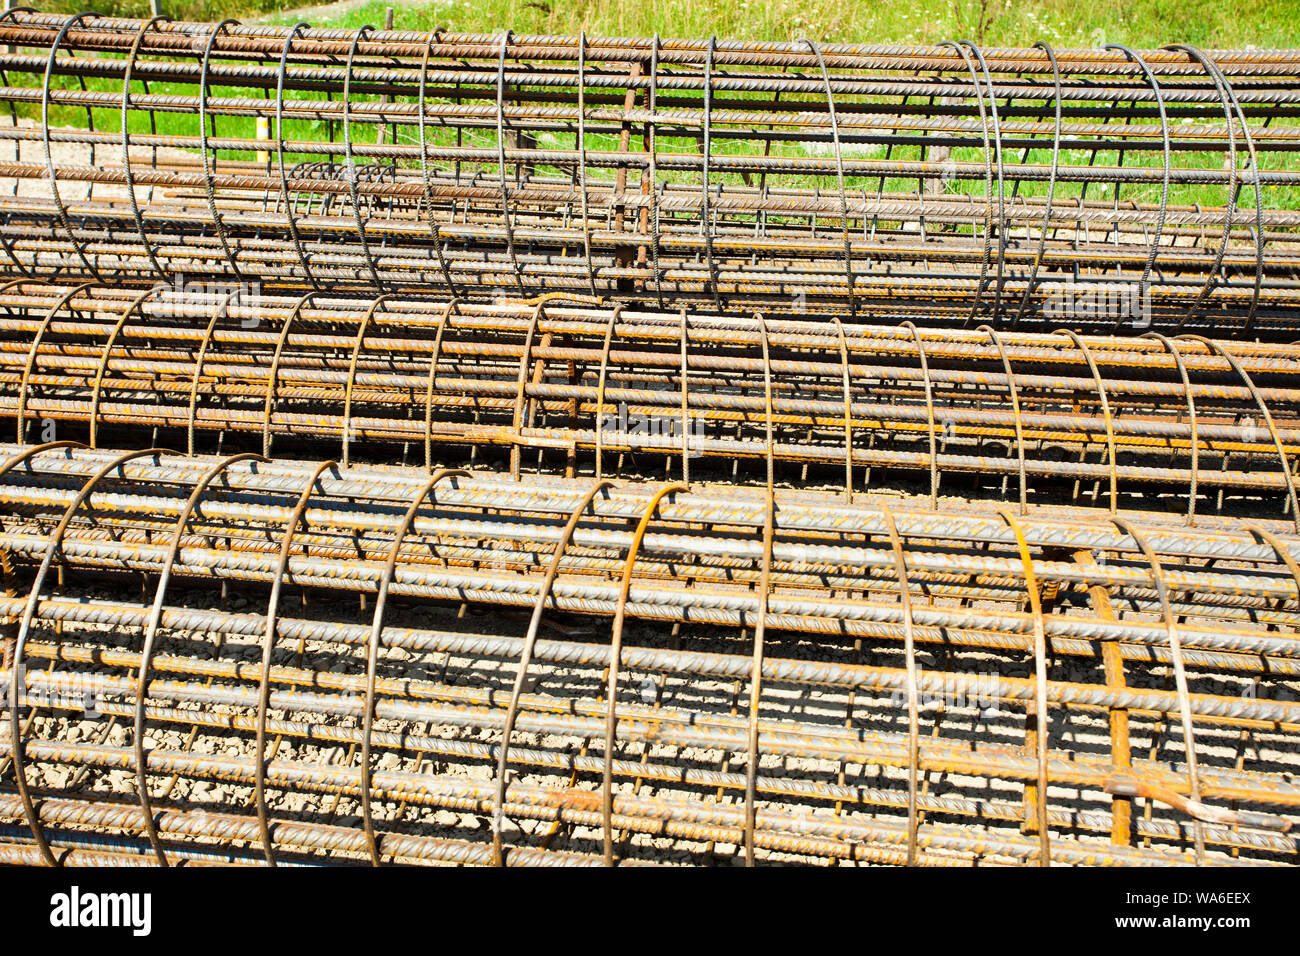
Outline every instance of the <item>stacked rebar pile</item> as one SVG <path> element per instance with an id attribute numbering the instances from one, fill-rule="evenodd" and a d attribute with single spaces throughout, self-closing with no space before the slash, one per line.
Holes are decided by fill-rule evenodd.
<path id="1" fill-rule="evenodd" d="M 1168 529 L 1136 518 L 830 504 L 823 498 L 715 488 L 507 478 L 170 455 L 5 446 L 0 491 L 8 516 L 0 544 L 16 560 L 40 564 L 34 581 L 5 600 L 27 692 L 50 716 L 10 711 L 7 751 L 21 743 L 23 793 L 6 808 L 56 847 L 212 857 L 214 850 L 175 843 L 217 835 L 231 860 L 333 849 L 343 858 L 406 859 L 569 863 L 708 859 L 713 843 L 735 843 L 774 859 L 1133 863 L 1283 861 L 1296 851 L 1288 829 L 1300 797 L 1282 760 L 1295 745 L 1300 707 L 1280 686 L 1296 672 L 1296 539 L 1263 528 Z M 519 622 L 495 613 L 486 629 L 460 615 L 397 614 L 398 599 L 440 598 L 521 608 Z M 146 578 L 147 588 L 40 596 L 57 560 L 71 577 Z M 266 584 L 267 606 L 207 609 L 205 589 L 234 582 Z M 335 604 L 292 600 L 306 589 L 338 589 L 376 596 L 355 624 Z M 81 845 L 75 826 L 121 826 L 127 836 Z M 463 812 L 488 820 L 486 842 L 463 842 Z M 113 799 L 114 784 L 133 776 L 140 809 Z M 36 786 L 66 790 L 76 780 L 77 799 L 31 800 Z M 213 819 L 195 810 L 215 786 L 227 808 Z M 991 668 L 997 658 L 1028 661 L 1022 675 Z M 91 732 L 69 734 L 92 698 Z M 1144 818 L 1131 813 L 1134 796 L 1160 808 Z M 929 792 L 930 774 L 952 774 L 940 794 Z M 546 850 L 557 829 L 568 836 L 565 852 Z M 36 859 L 37 848 L 8 847 L 12 859 Z M 1172 664 L 1174 686 L 1149 680 Z M 1182 771 L 1165 761 L 1194 755 Z"/>
<path id="2" fill-rule="evenodd" d="M 563 300 L 494 305 L 390 297 L 191 295 L 163 286 L 139 294 L 106 287 L 67 288 L 20 282 L 0 293 L 0 423 L 21 442 L 52 432 L 96 445 L 125 432 L 193 452 L 226 446 L 336 455 L 346 464 L 353 454 L 432 465 L 455 453 L 503 450 L 515 476 L 523 469 L 626 475 L 666 467 L 671 474 L 763 480 L 739 461 L 780 461 L 784 480 L 817 481 L 853 492 L 881 482 L 884 468 L 937 495 L 942 475 L 1001 482 L 1002 492 L 1022 502 L 1065 491 L 1193 514 L 1263 499 L 1273 515 L 1294 514 L 1291 482 L 1300 445 L 1300 346 L 1215 342 L 1192 336 L 1172 339 L 931 330 L 583 307 Z"/>
<path id="3" fill-rule="evenodd" d="M 1299 51 L 1002 50 L 328 30 L 56 16 L 19 9 L 0 16 L 0 246 L 0 454 L 0 695 L 0 861 L 74 865 L 396 863 L 571 865 L 788 862 L 924 864 L 1294 864 L 1300 698 L 1300 315 Z"/>
<path id="4" fill-rule="evenodd" d="M 0 165 L 15 194 L 2 199 L 5 259 L 15 274 L 134 283 L 186 278 L 381 292 L 435 287 L 458 297 L 572 292 L 663 306 L 919 318 L 930 324 L 1124 325 L 1295 336 L 1300 299 L 1295 248 L 1300 55 L 1293 51 L 1128 51 L 981 50 L 960 43 L 931 48 L 400 33 L 143 21 L 11 11 L 0 23 L 0 100 L 10 104 L 12 161 Z"/>

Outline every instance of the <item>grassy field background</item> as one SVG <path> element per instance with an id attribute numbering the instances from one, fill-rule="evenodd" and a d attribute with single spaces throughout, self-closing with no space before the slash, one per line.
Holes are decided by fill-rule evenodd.
<path id="1" fill-rule="evenodd" d="M 1089 47 L 1112 42 L 1150 48 L 1177 41 L 1205 47 L 1288 47 L 1300 44 L 1300 0 L 501 0 L 434 0 L 426 3 L 397 5 L 396 26 L 405 29 L 432 29 L 439 26 L 462 32 L 497 32 L 509 27 L 516 32 L 609 35 L 717 36 L 744 40 L 792 40 L 804 36 L 823 41 L 926 44 L 948 39 L 969 39 L 981 44 L 1023 46 L 1042 39 L 1058 47 Z M 266 16 L 272 22 L 300 19 L 276 0 L 161 0 L 163 13 L 176 18 L 206 20 Z M 88 8 L 107 14 L 148 16 L 149 0 L 57 0 L 36 6 L 44 10 L 79 12 Z M 377 2 L 338 15 L 306 17 L 316 26 L 383 25 L 385 2 Z"/>

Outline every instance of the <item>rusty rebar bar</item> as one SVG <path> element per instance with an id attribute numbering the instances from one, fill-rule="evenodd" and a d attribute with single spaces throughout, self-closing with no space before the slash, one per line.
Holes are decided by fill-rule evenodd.
<path id="1" fill-rule="evenodd" d="M 617 860 L 697 862 L 706 844 L 752 845 L 758 860 L 810 858 L 904 862 L 913 840 L 921 863 L 972 862 L 1189 863 L 1198 832 L 1209 862 L 1292 862 L 1299 795 L 1288 774 L 1300 712 L 1285 685 L 1297 675 L 1300 541 L 1287 527 L 1209 518 L 1199 529 L 1153 517 L 1045 506 L 1016 519 L 974 504 L 935 512 L 919 502 L 761 491 L 703 485 L 664 494 L 651 484 L 534 478 L 478 473 L 431 482 L 415 470 L 97 450 L 4 445 L 2 546 L 22 578 L 57 555 L 63 584 L 41 571 L 0 604 L 0 613 L 24 618 L 17 663 L 4 673 L 14 700 L 5 752 L 33 799 L 0 798 L 5 817 L 67 843 L 60 831 L 146 835 L 130 853 L 168 863 L 200 835 L 238 841 L 270 860 L 322 853 L 344 860 L 415 859 L 493 862 L 491 833 L 503 838 L 506 862 L 598 862 L 602 833 L 617 832 Z M 1164 760 L 1112 756 L 1109 715 L 1118 706 L 1139 739 L 1179 715 L 1192 733 L 1160 742 Z M 748 715 L 730 710 L 729 681 L 752 678 L 747 630 L 765 631 L 761 689 Z M 910 748 L 900 698 L 911 682 L 927 716 L 941 700 L 941 732 Z M 1049 840 L 1020 833 L 1026 805 L 1014 797 L 1044 779 Z M 1131 825 L 1144 846 L 1108 844 L 1113 815 L 1136 799 L 1158 808 Z M 955 790 L 915 796 L 924 824 L 907 814 L 911 772 L 951 772 Z M 1019 675 L 1037 628 L 1045 636 L 1046 681 Z M 152 786 L 148 819 L 131 803 L 102 807 L 109 791 Z M 1040 755 L 1015 742 L 1034 710 L 1048 715 Z M 753 761 L 754 815 L 744 812 L 745 763 L 716 768 L 719 750 Z M 547 635 L 529 641 L 510 607 L 541 609 Z M 620 678 L 609 697 L 610 623 L 619 630 Z M 389 587 L 389 614 L 345 599 Z M 236 584 L 245 608 L 217 608 L 217 584 Z M 1111 642 L 1127 665 L 1122 686 L 1106 678 Z M 1174 654 L 1186 673 L 1187 695 L 1165 688 Z M 540 828 L 558 822 L 568 835 L 558 858 Z M 1165 600 L 1179 617 L 1177 645 L 1159 614 Z M 869 640 L 873 663 L 853 663 L 853 638 Z M 145 588 L 137 601 L 112 582 L 142 576 Z M 679 621 L 684 639 L 670 646 L 656 622 Z M 612 803 L 600 801 L 601 767 L 613 776 Z M 861 778 L 837 782 L 842 764 L 861 768 Z M 854 693 L 854 721 L 842 722 L 847 693 Z M 66 788 L 81 767 L 86 791 Z M 259 760 L 250 744 L 275 739 Z"/>
<path id="2" fill-rule="evenodd" d="M 1300 347 L 1180 339 L 921 329 L 599 308 L 561 296 L 495 305 L 405 298 L 224 293 L 162 287 L 140 294 L 107 287 L 67 288 L 20 282 L 0 291 L 0 419 L 18 440 L 57 435 L 98 444 L 103 434 L 195 450 L 241 447 L 270 455 L 275 449 L 431 465 L 482 451 L 509 452 L 513 470 L 640 475 L 666 466 L 670 473 L 760 478 L 743 460 L 764 461 L 770 449 L 784 480 L 838 485 L 847 495 L 886 480 L 903 486 L 971 493 L 972 482 L 993 482 L 1022 502 L 1065 494 L 1103 506 L 1182 511 L 1193 524 L 1200 513 L 1247 508 L 1295 521 L 1295 457 L 1300 446 Z"/>
<path id="3" fill-rule="evenodd" d="M 877 47 L 713 41 L 319 30 L 57 16 L 19 9 L 0 21 L 1 96 L 16 124 L 0 131 L 1 175 L 0 234 L 11 273 L 145 283 L 174 275 L 373 292 L 421 286 L 472 298 L 569 290 L 631 303 L 808 315 L 898 316 L 967 327 L 1057 324 L 1294 337 L 1300 294 L 1295 237 L 1300 57 L 1295 51 L 1202 51 L 1181 44 L 1156 51 Z M 256 138 L 257 120 L 273 124 L 272 139 Z"/>

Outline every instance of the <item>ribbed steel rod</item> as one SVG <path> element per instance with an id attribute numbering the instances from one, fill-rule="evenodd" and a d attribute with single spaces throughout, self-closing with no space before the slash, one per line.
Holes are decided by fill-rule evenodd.
<path id="1" fill-rule="evenodd" d="M 4 754 L 20 788 L 0 814 L 31 833 L 33 853 L 64 853 L 69 832 L 142 833 L 147 845 L 121 851 L 172 863 L 170 850 L 200 836 L 239 841 L 273 861 L 280 852 L 352 859 L 499 862 L 488 835 L 516 848 L 516 863 L 582 863 L 612 833 L 620 860 L 697 862 L 710 842 L 750 846 L 758 856 L 908 862 L 913 841 L 923 862 L 1290 862 L 1299 794 L 1289 779 L 1300 710 L 1285 688 L 1300 649 L 1300 540 L 1286 525 L 1211 518 L 1194 528 L 1174 519 L 1045 506 L 1023 516 L 983 504 L 933 511 L 920 502 L 696 485 L 663 494 L 660 486 L 385 468 L 85 449 L 0 445 L 6 591 L 0 607 L 11 641 L 4 678 L 10 705 Z M 898 697 L 945 701 L 945 729 L 913 747 Z M 1135 759 L 1107 733 L 1122 711 L 1129 735 L 1163 737 L 1181 718 L 1193 730 L 1164 740 L 1167 759 Z M 906 816 L 908 770 L 956 774 L 942 796 L 918 794 L 925 824 Z M 1136 829 L 1151 845 L 1130 846 L 1118 811 L 1136 799 L 1161 807 Z M 142 805 L 106 815 L 91 804 L 126 781 Z M 1017 675 L 1039 632 L 1047 639 L 1046 681 Z M 1047 716 L 1045 751 L 1014 742 L 1035 707 Z M 257 812 L 240 822 L 187 824 L 196 801 L 209 813 Z M 749 713 L 733 708 L 731 684 L 762 678 Z M 1020 826 L 1036 804 L 1051 828 L 1046 843 Z M 1101 647 L 1120 650 L 1125 681 L 1104 676 Z M 229 583 L 252 608 L 213 608 Z M 612 619 L 623 679 L 609 688 Z M 1188 690 L 1170 691 L 1164 676 L 1172 664 L 1188 675 Z M 759 672 L 748 649 L 755 631 L 767 633 Z M 1073 805 L 1037 785 L 1041 780 L 1079 792 Z M 975 718 L 975 742 L 953 735 L 964 713 Z M 139 601 L 123 595 L 122 576 L 144 583 Z M 1178 606 L 1177 632 L 1158 615 L 1170 599 Z M 510 617 L 510 607 L 533 608 L 531 626 Z M 858 781 L 836 775 L 846 765 L 872 771 Z M 671 841 L 667 857 L 652 852 L 651 834 Z M 270 813 L 292 812 L 295 824 L 269 826 Z M 612 801 L 601 800 L 601 774 L 613 781 Z M 349 592 L 378 597 L 358 607 Z M 1256 743 L 1237 757 L 1243 733 Z"/>
<path id="2" fill-rule="evenodd" d="M 573 866 L 745 862 L 1140 865 L 1294 865 L 1300 641 L 1300 252 L 1300 51 L 1156 50 L 889 46 L 327 30 L 53 15 L 17 8 L 0 19 L 0 304 L 0 533 L 0 861 L 57 865 L 438 864 Z"/>
<path id="3" fill-rule="evenodd" d="M 17 439 L 56 435 L 100 444 L 103 433 L 206 451 L 232 441 L 269 455 L 276 447 L 381 461 L 441 462 L 465 449 L 508 452 L 511 468 L 603 475 L 656 469 L 746 479 L 750 462 L 772 460 L 850 496 L 884 480 L 883 469 L 938 496 L 942 484 L 994 479 L 1014 501 L 1048 500 L 1062 491 L 1107 506 L 1182 511 L 1189 519 L 1262 496 L 1262 514 L 1295 522 L 1296 453 L 1300 448 L 1300 347 L 1197 339 L 932 330 L 594 307 L 562 296 L 493 305 L 396 297 L 289 296 L 162 286 L 139 294 L 109 287 L 58 287 L 19 282 L 0 291 L 0 411 Z"/>
<path id="4" fill-rule="evenodd" d="M 956 42 L 928 48 L 679 40 L 322 30 L 51 15 L 17 9 L 0 21 L 0 97 L 25 124 L 0 131 L 1 231 L 8 267 L 15 274 L 109 279 L 139 285 L 180 273 L 317 290 L 324 286 L 387 291 L 416 285 L 474 298 L 568 290 L 634 303 L 857 317 L 892 314 L 963 326 L 1072 323 L 1294 337 L 1300 294 L 1292 238 L 1297 225 L 1300 57 L 1295 51 L 1203 51 L 1176 43 L 1160 50 L 985 50 Z M 1140 306 L 1097 304 L 1098 284 L 1131 286 Z"/>

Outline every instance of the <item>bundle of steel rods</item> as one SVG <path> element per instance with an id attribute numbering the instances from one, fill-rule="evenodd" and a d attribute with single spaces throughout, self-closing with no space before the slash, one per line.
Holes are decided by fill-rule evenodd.
<path id="1" fill-rule="evenodd" d="M 769 863 L 952 865 L 1277 865 L 1297 862 L 1300 629 L 1300 51 L 905 47 L 332 30 L 52 15 L 19 8 L 0 22 L 0 407 L 0 862 L 77 866 L 399 864 L 550 866 Z"/>
<path id="2" fill-rule="evenodd" d="M 1297 257 L 1300 52 L 1202 51 L 1181 44 L 1143 53 L 1118 46 L 1096 51 L 982 50 L 959 42 L 928 48 L 597 38 L 325 30 L 49 15 L 19 9 L 0 19 L 0 94 L 13 122 L 1 131 L 0 245 L 13 275 L 140 284 L 184 276 L 315 289 L 389 292 L 420 287 L 466 298 L 570 292 L 662 307 L 919 320 L 931 325 L 1138 326 L 1295 338 L 1300 294 Z"/>
<path id="3" fill-rule="evenodd" d="M 1180 527 L 1074 509 L 1019 518 L 1009 509 L 932 510 L 885 499 L 833 505 L 821 496 L 712 487 L 506 477 L 169 454 L 12 445 L 1 448 L 7 571 L 37 570 L 2 602 L 24 694 L 12 682 L 4 747 L 21 787 L 0 812 L 39 837 L 5 850 L 13 858 L 101 851 L 213 862 L 312 858 L 569 864 L 708 861 L 723 843 L 768 860 L 827 859 L 888 862 L 1267 863 L 1292 858 L 1298 792 L 1284 763 L 1300 723 L 1295 694 L 1300 540 L 1280 527 Z M 242 597 L 235 608 L 216 589 L 238 581 Z M 445 613 L 431 612 L 425 598 L 450 598 Z M 115 839 L 87 845 L 82 827 Z M 486 629 L 474 612 L 498 604 Z M 349 607 L 348 590 L 374 599 Z"/>
<path id="4" fill-rule="evenodd" d="M 511 469 L 586 474 L 661 474 L 763 481 L 762 461 L 771 455 L 785 481 L 816 482 L 849 494 L 888 483 L 938 496 L 944 475 L 955 492 L 979 481 L 1024 504 L 1061 494 L 1187 513 L 1245 509 L 1293 518 L 1300 433 L 1300 346 L 1216 342 L 1192 336 L 1143 338 L 921 329 L 586 307 L 563 298 L 497 305 L 386 297 L 205 295 L 162 286 L 140 294 L 107 287 L 64 288 L 21 282 L 0 292 L 0 423 L 17 440 L 75 438 L 95 445 L 124 434 L 192 452 L 234 448 L 411 462 L 427 466 L 498 450 Z"/>

